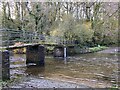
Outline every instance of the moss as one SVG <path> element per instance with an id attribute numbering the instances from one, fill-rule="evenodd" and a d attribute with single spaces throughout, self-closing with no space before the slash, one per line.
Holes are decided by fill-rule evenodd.
<path id="1" fill-rule="evenodd" d="M 1 51 L 7 50 L 4 48 L 0 48 L 0 52 Z"/>
<path id="2" fill-rule="evenodd" d="M 26 48 L 22 48 L 20 49 L 14 49 L 13 52 L 15 54 L 25 54 L 26 52 Z"/>

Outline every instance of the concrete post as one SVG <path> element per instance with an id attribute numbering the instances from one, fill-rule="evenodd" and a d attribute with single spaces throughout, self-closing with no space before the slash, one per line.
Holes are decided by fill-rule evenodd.
<path id="1" fill-rule="evenodd" d="M 66 60 L 67 56 L 67 49 L 64 45 L 64 63 L 67 64 L 67 58 Z"/>
<path id="2" fill-rule="evenodd" d="M 67 50 L 66 49 L 68 48 L 64 47 L 64 60 L 67 56 Z"/>
<path id="3" fill-rule="evenodd" d="M 36 46 L 28 46 L 26 50 L 26 64 L 29 65 L 32 63 L 32 64 L 36 64 L 38 66 L 44 66 L 45 62 L 44 61 L 45 56 L 44 51 L 44 46 L 38 45 L 34 45 Z"/>
<path id="4" fill-rule="evenodd" d="M 10 78 L 10 66 L 9 55 L 9 51 L 5 50 L 6 51 L 0 51 L 0 71 L 1 75 L 0 73 L 0 79 L 4 80 L 3 81 L 11 79 Z"/>

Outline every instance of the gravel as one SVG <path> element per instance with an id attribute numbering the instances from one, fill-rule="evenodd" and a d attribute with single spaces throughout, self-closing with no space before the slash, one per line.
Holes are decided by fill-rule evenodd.
<path id="1" fill-rule="evenodd" d="M 19 82 L 21 83 L 14 85 L 8 87 L 12 88 L 91 88 L 89 87 L 84 85 L 71 83 L 59 81 L 45 79 L 31 78 L 30 79 L 22 82 Z"/>

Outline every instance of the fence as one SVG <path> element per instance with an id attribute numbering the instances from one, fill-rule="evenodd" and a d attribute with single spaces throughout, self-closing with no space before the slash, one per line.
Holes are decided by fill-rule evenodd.
<path id="1" fill-rule="evenodd" d="M 5 29 L 0 29 L 0 43 L 1 41 L 0 46 L 8 46 L 13 45 L 17 42 L 30 43 L 39 43 L 43 42 L 47 44 L 66 44 L 70 45 L 75 43 L 75 41 L 73 40 L 66 40 L 63 38 L 52 36 L 45 35 L 41 35 L 37 33 L 37 34 L 36 36 L 35 32 L 32 32 L 24 30 L 19 30 L 11 29 L 7 29 L 3 28 Z"/>
<path id="2" fill-rule="evenodd" d="M 27 43 L 31 43 L 32 41 L 33 33 L 31 32 L 19 30 L 9 29 L 0 29 L 0 39 L 1 37 L 0 42 L 1 42 L 0 46 L 7 46 L 15 44 L 15 42 L 20 42 Z"/>

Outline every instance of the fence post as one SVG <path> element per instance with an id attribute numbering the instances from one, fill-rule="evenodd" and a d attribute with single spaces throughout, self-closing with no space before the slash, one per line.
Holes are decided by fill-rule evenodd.
<path id="1" fill-rule="evenodd" d="M 0 80 L 2 80 L 2 51 L 0 51 Z"/>
<path id="2" fill-rule="evenodd" d="M 0 51 L 0 68 L 1 74 L 0 75 L 0 79 L 4 80 L 3 81 L 11 79 L 10 78 L 10 66 L 9 55 L 9 51 L 7 50 L 3 51 Z"/>

